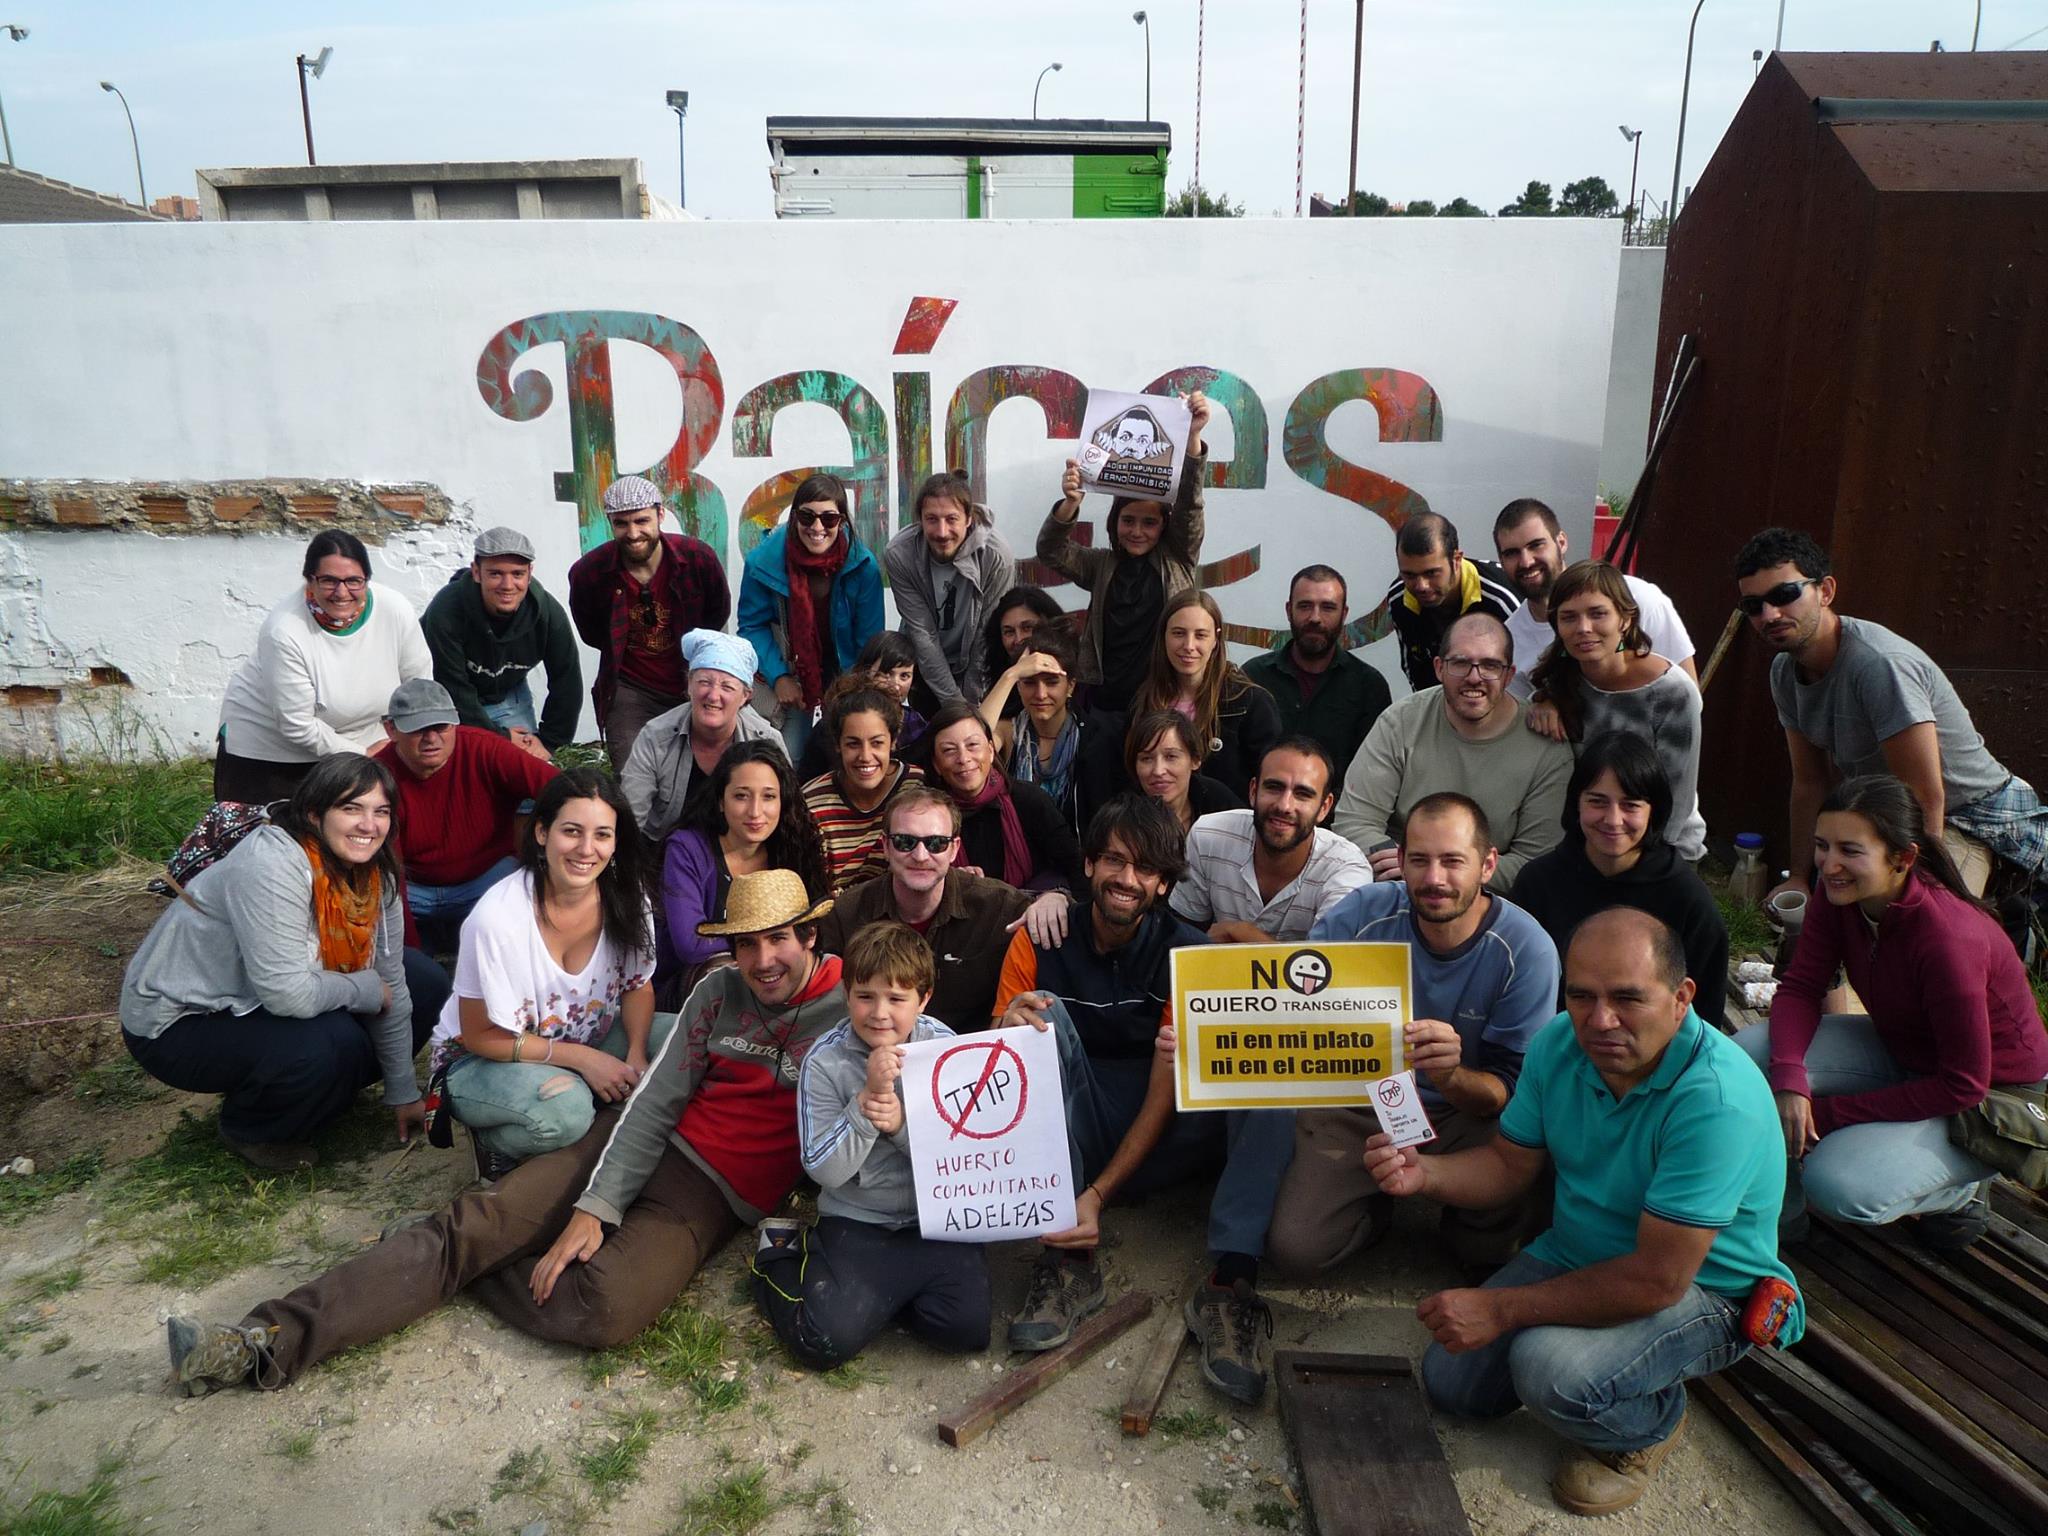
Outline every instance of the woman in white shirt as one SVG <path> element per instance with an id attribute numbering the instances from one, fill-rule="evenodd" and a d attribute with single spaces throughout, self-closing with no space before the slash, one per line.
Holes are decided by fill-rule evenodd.
<path id="1" fill-rule="evenodd" d="M 599 1104 L 624 1102 L 676 1019 L 653 1012 L 653 919 L 649 899 L 653 859 L 614 780 L 597 768 L 576 768 L 562 773 L 537 796 L 529 835 L 518 851 L 521 869 L 487 891 L 463 925 L 454 988 L 436 1029 L 433 1063 L 452 1115 L 472 1129 L 482 1176 L 495 1177 L 526 1158 L 570 1144 L 588 1132 Z"/>
<path id="2" fill-rule="evenodd" d="M 369 555 L 360 538 L 334 529 L 312 539 L 302 569 L 305 584 L 271 611 L 259 631 L 255 651 L 232 676 L 224 695 L 213 779 L 216 800 L 261 803 L 286 798 L 319 758 L 335 752 L 367 752 L 384 739 L 381 725 L 391 694 L 403 680 L 433 676 L 432 658 L 413 607 L 396 591 L 371 588 Z"/>

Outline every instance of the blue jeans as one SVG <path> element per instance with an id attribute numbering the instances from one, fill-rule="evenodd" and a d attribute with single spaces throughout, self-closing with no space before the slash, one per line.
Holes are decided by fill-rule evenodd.
<path id="1" fill-rule="evenodd" d="M 1945 1117 L 1908 1122 L 1867 1122 L 1832 1131 L 1789 1170 L 1782 1225 L 1809 1208 L 1836 1220 L 1882 1226 L 1905 1216 L 1951 1212 L 1969 1204 L 1977 1185 L 1995 1172 L 1949 1142 Z M 1893 1061 L 1869 1019 L 1862 1015 L 1824 1015 L 1805 1057 L 1813 1097 L 1873 1091 L 1905 1081 L 1910 1076 Z M 1734 1038 L 1763 1069 L 1770 1061 L 1768 1024 L 1744 1029 Z"/>
<path id="2" fill-rule="evenodd" d="M 530 732 L 537 731 L 537 718 L 529 682 L 523 679 L 499 701 L 482 705 L 483 711 L 493 724 L 502 729 L 522 728 Z"/>
<path id="3" fill-rule="evenodd" d="M 439 953 L 451 953 L 458 947 L 461 926 L 483 895 L 500 880 L 518 868 L 517 859 L 508 855 L 471 880 L 454 885 L 438 886 L 408 881 L 407 890 L 408 906 L 418 928 L 423 945 Z"/>
<path id="4" fill-rule="evenodd" d="M 555 1063 L 495 1061 L 463 1053 L 449 1066 L 445 1090 L 452 1116 L 474 1132 L 487 1150 L 523 1160 L 573 1144 L 591 1128 L 598 1104 L 587 1084 L 574 1070 Z M 655 1013 L 646 1050 L 651 1063 L 679 1017 L 672 1013 Z M 594 1048 L 623 1061 L 628 1046 L 624 1026 L 616 1022 Z"/>
<path id="5" fill-rule="evenodd" d="M 1420 1370 L 1429 1401 L 1442 1412 L 1478 1417 L 1501 1417 L 1523 1406 L 1563 1438 L 1594 1451 L 1625 1453 L 1659 1444 L 1674 1432 L 1684 1411 L 1683 1381 L 1725 1369 L 1751 1347 L 1740 1333 L 1738 1303 L 1694 1284 L 1677 1304 L 1642 1319 L 1600 1328 L 1542 1326 L 1513 1331 L 1476 1350 L 1454 1354 L 1433 1343 L 1425 1353 Z M 1566 1273 L 1564 1268 L 1524 1254 L 1513 1258 L 1486 1282 L 1487 1289 L 1528 1285 Z"/>
<path id="6" fill-rule="evenodd" d="M 1220 1171 L 1210 1205 L 1208 1236 L 1210 1253 L 1262 1256 L 1279 1188 L 1294 1155 L 1294 1115 L 1284 1110 L 1177 1112 L 1156 1147 L 1118 1192 L 1136 1196 Z M 1153 1060 L 1091 1059 L 1064 1004 L 1055 998 L 1050 1015 L 1058 1046 L 1076 1192 L 1101 1172 L 1115 1153 L 1146 1098 Z"/>

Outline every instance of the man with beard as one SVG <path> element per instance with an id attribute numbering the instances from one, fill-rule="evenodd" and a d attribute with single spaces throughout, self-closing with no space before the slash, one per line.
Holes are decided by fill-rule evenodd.
<path id="1" fill-rule="evenodd" d="M 1545 648 L 1555 640 L 1549 613 L 1549 595 L 1567 563 L 1568 540 L 1553 510 L 1538 499 L 1521 498 L 1506 504 L 1494 522 L 1493 537 L 1503 570 L 1523 600 L 1523 605 L 1507 617 L 1516 672 L 1509 689 L 1518 700 L 1527 701 L 1531 695 L 1530 677 Z M 1652 652 L 1675 663 L 1697 683 L 1693 643 L 1673 603 L 1655 584 L 1626 573 L 1624 579 L 1639 610 L 1638 622 Z"/>
<path id="2" fill-rule="evenodd" d="M 1076 1227 L 1044 1237 L 1025 1300 L 1008 1329 L 1011 1349 L 1038 1351 L 1065 1343 L 1078 1322 L 1103 1305 L 1106 1290 L 1097 1258 L 1103 1209 L 1116 1197 L 1165 1187 L 1221 1169 L 1209 1209 L 1210 1271 L 1186 1304 L 1187 1322 L 1201 1342 L 1204 1379 L 1241 1403 L 1257 1403 L 1266 1385 L 1265 1343 L 1273 1321 L 1255 1286 L 1275 1194 L 1293 1151 L 1292 1116 L 1276 1111 L 1175 1114 L 1169 957 L 1174 948 L 1206 942 L 1203 935 L 1174 915 L 1163 899 L 1185 870 L 1180 829 L 1171 812 L 1156 799 L 1123 794 L 1094 813 L 1084 840 L 1089 899 L 1075 904 L 1064 941 L 1042 948 L 1022 929 L 1012 941 L 997 994 L 1008 1002 L 997 1027 L 1051 1028 L 1057 1036 L 1076 1199 Z"/>
<path id="3" fill-rule="evenodd" d="M 613 481 L 602 498 L 613 537 L 574 562 L 568 574 L 569 608 L 578 634 L 601 658 L 592 698 L 614 772 L 622 772 L 641 729 L 654 718 L 685 703 L 687 679 L 680 648 L 683 637 L 695 629 L 721 629 L 731 613 L 731 594 L 717 554 L 701 540 L 660 530 L 663 500 L 659 487 L 645 477 L 628 475 Z"/>
<path id="4" fill-rule="evenodd" d="M 1560 969 L 1556 946 L 1529 914 L 1485 888 L 1497 861 L 1485 812 L 1464 794 L 1436 793 L 1419 800 L 1407 814 L 1399 847 L 1401 878 L 1357 888 L 1309 931 L 1309 941 L 1403 942 L 1410 946 L 1413 1020 L 1404 1027 L 1405 1056 L 1438 1137 L 1417 1149 L 1427 1156 L 1490 1144 L 1533 1038 L 1556 1014 Z M 1385 1236 L 1391 1205 L 1363 1164 L 1366 1138 L 1378 1129 L 1374 1113 L 1366 1107 L 1304 1110 L 1295 1117 L 1295 1154 L 1273 1212 L 1268 1252 L 1283 1273 L 1304 1277 L 1324 1272 Z M 1442 1234 L 1453 1257 L 1470 1270 L 1490 1272 L 1511 1257 L 1524 1235 L 1532 1201 L 1519 1197 L 1481 1209 L 1443 1208 Z"/>
<path id="5" fill-rule="evenodd" d="M 1436 681 L 1432 666 L 1456 620 L 1467 613 L 1484 612 L 1504 621 L 1521 603 L 1500 566 L 1463 555 L 1456 527 L 1439 513 L 1425 511 L 1409 515 L 1396 534 L 1395 549 L 1399 574 L 1384 600 L 1399 645 L 1403 669 L 1413 690 L 1427 690 Z"/>
<path id="6" fill-rule="evenodd" d="M 1321 744 L 1306 735 L 1285 737 L 1266 752 L 1248 792 L 1252 808 L 1219 811 L 1197 819 L 1187 838 L 1188 874 L 1169 897 L 1173 910 L 1191 923 L 1206 926 L 1211 941 L 1221 943 L 1264 943 L 1305 938 L 1314 924 L 1352 890 L 1373 880 L 1371 866 L 1355 844 L 1319 826 L 1335 804 L 1333 765 Z"/>
<path id="7" fill-rule="evenodd" d="M 1561 842 L 1563 801 L 1574 763 L 1571 747 L 1523 727 L 1524 708 L 1505 693 L 1512 670 L 1511 645 L 1505 625 L 1492 614 L 1462 616 L 1445 635 L 1444 652 L 1432 663 L 1443 686 L 1411 695 L 1388 709 L 1375 724 L 1350 766 L 1332 822 L 1333 830 L 1367 850 L 1377 880 L 1399 879 L 1402 866 L 1392 830 L 1426 794 L 1447 789 L 1468 796 L 1483 809 L 1498 845 L 1494 879 L 1503 891 L 1530 860 Z"/>
<path id="8" fill-rule="evenodd" d="M 1287 614 L 1290 638 L 1279 647 L 1244 664 L 1246 674 L 1270 692 L 1279 709 L 1283 734 L 1311 736 L 1321 743 L 1334 767 L 1333 778 L 1347 768 L 1373 725 L 1392 700 L 1386 677 L 1347 649 L 1344 636 L 1348 613 L 1348 590 L 1343 576 L 1329 565 L 1315 564 L 1298 571 L 1290 584 Z"/>

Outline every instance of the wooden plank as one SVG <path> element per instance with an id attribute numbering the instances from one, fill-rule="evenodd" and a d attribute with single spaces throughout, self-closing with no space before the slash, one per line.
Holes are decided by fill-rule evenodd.
<path id="1" fill-rule="evenodd" d="M 1876 1530 L 1778 1429 L 1746 1398 L 1718 1374 L 1693 1379 L 1688 1387 L 1724 1424 L 1738 1441 L 1770 1472 L 1827 1536 L 1880 1536 Z"/>
<path id="2" fill-rule="evenodd" d="M 964 1446 L 991 1428 L 997 1421 L 1043 1391 L 1087 1357 L 1152 1313 L 1154 1299 L 1145 1292 L 1128 1292 L 1079 1324 L 1067 1344 L 1029 1357 L 1026 1363 L 1010 1371 L 1003 1382 L 955 1413 L 939 1420 L 937 1428 L 941 1440 L 954 1447 Z"/>
<path id="3" fill-rule="evenodd" d="M 2048 1281 L 2048 1242 L 2002 1216 L 1994 1214 L 1991 1219 L 1989 1234 L 1993 1243 L 2025 1264 L 2030 1274 L 2043 1281 Z"/>
<path id="4" fill-rule="evenodd" d="M 2012 1223 L 2039 1241 L 2048 1244 L 2048 1204 L 2032 1192 L 2012 1181 L 2001 1177 L 1992 1182 L 1990 1196 L 1992 1208 L 1996 1216 Z"/>
<path id="5" fill-rule="evenodd" d="M 1935 1255 L 1909 1243 L 1890 1242 L 1874 1233 L 1833 1226 L 1830 1232 L 1875 1264 L 1886 1269 L 1924 1297 L 1974 1331 L 1984 1332 L 1986 1320 L 1995 1321 L 2009 1337 L 1998 1340 L 2005 1350 L 2039 1379 L 2044 1392 L 2048 1392 L 2048 1355 L 2041 1346 L 2048 1343 L 2048 1329 L 2020 1309 L 2027 1305 L 2048 1305 L 2048 1295 L 2015 1306 L 1976 1279 L 1985 1275 L 1974 1254 Z"/>
<path id="6" fill-rule="evenodd" d="M 1161 1321 L 1149 1346 L 1121 1410 L 1121 1430 L 1127 1436 L 1143 1436 L 1148 1434 L 1189 1336 L 1182 1309 L 1176 1307 Z"/>
<path id="7" fill-rule="evenodd" d="M 1857 1509 L 1877 1529 L 1892 1536 L 1926 1536 L 1918 1525 L 1856 1469 L 1848 1459 L 1815 1430 L 1768 1395 L 1759 1393 L 1751 1400 L 1756 1408 L 1801 1452 L 1853 1508 Z"/>
<path id="8" fill-rule="evenodd" d="M 1955 1269 L 1979 1292 L 1989 1293 L 1992 1300 L 1983 1304 L 1984 1310 L 1994 1312 L 2010 1331 L 2031 1341 L 2038 1354 L 2048 1349 L 2048 1288 L 2034 1282 L 2023 1263 L 2008 1262 L 2005 1256 L 1992 1251 L 1989 1243 L 1981 1243 L 1952 1257 Z"/>
<path id="9" fill-rule="evenodd" d="M 1279 1413 L 1300 1469 L 1310 1531 L 1317 1536 L 1469 1536 L 1471 1531 L 1412 1365 L 1407 1358 L 1282 1350 L 1274 1358 Z"/>

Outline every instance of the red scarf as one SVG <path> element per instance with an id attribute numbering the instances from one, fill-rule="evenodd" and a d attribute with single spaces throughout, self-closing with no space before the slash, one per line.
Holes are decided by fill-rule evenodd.
<path id="1" fill-rule="evenodd" d="M 787 576 L 789 588 L 787 629 L 788 657 L 800 685 L 805 705 L 814 707 L 821 702 L 824 685 L 822 663 L 823 647 L 809 577 L 821 573 L 835 579 L 849 555 L 849 536 L 844 524 L 831 548 L 822 555 L 811 554 L 792 525 L 785 542 Z M 838 658 L 842 666 L 851 658 Z"/>
<path id="2" fill-rule="evenodd" d="M 995 802 L 999 808 L 1004 860 L 1003 881 L 1022 890 L 1033 874 L 1034 862 L 1011 795 L 1007 776 L 993 766 L 980 793 L 970 798 L 951 792 L 956 803 L 965 814 L 980 811 Z"/>

